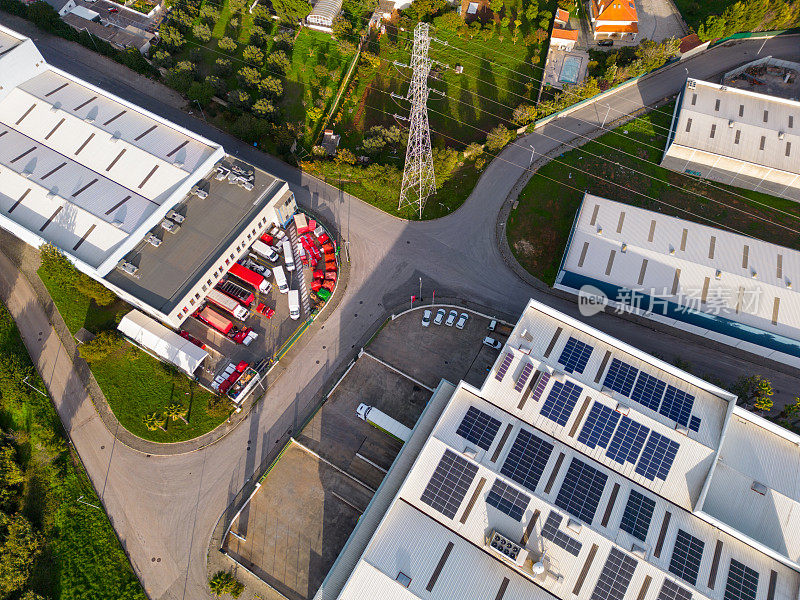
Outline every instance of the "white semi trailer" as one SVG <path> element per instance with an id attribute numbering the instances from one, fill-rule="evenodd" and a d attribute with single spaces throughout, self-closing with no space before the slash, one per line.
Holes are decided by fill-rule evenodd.
<path id="1" fill-rule="evenodd" d="M 410 439 L 412 431 L 407 427 L 374 407 L 361 403 L 357 408 L 357 413 L 358 417 L 370 424 L 404 443 Z"/>

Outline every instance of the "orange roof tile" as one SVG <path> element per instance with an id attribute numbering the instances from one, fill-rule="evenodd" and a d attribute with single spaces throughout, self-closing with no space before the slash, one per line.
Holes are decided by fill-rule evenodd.
<path id="1" fill-rule="evenodd" d="M 638 21 L 634 0 L 593 0 L 593 12 L 597 20 L 618 21 Z"/>
<path id="2" fill-rule="evenodd" d="M 570 40 L 577 40 L 578 36 L 578 30 L 566 30 L 558 27 L 554 27 L 551 36 L 552 38 Z"/>
<path id="3" fill-rule="evenodd" d="M 562 9 L 558 8 L 557 10 L 555 19 L 558 21 L 564 22 L 565 23 L 569 21 L 569 13 L 566 11 Z"/>
<path id="4" fill-rule="evenodd" d="M 595 32 L 606 33 L 638 33 L 638 26 L 636 22 L 632 24 L 620 25 L 603 25 L 595 27 Z"/>

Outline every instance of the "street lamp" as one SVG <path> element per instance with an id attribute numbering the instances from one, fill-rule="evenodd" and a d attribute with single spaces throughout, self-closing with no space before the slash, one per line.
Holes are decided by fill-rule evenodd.
<path id="1" fill-rule="evenodd" d="M 529 145 L 529 146 L 531 149 L 531 159 L 530 157 L 529 167 L 532 166 L 532 163 L 534 159 L 535 150 L 533 145 Z"/>

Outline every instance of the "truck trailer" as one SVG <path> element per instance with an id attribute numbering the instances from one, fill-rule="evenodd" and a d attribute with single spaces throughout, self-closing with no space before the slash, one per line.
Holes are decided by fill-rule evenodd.
<path id="1" fill-rule="evenodd" d="M 211 289 L 207 294 L 206 299 L 220 308 L 231 314 L 234 317 L 243 321 L 249 317 L 250 312 L 235 299 L 215 289 Z"/>
<path id="2" fill-rule="evenodd" d="M 296 320 L 300 318 L 300 305 L 299 290 L 290 290 L 288 293 L 288 303 L 290 314 L 290 318 Z"/>
<path id="3" fill-rule="evenodd" d="M 241 279 L 260 291 L 267 293 L 270 287 L 268 281 L 261 275 L 235 262 L 228 271 L 233 275 Z"/>
<path id="4" fill-rule="evenodd" d="M 396 439 L 404 443 L 410 439 L 412 431 L 407 427 L 374 407 L 361 403 L 357 408 L 357 413 L 358 417 L 375 427 L 385 432 Z"/>
<path id="5" fill-rule="evenodd" d="M 195 312 L 197 318 L 211 327 L 225 335 L 227 335 L 233 329 L 233 325 L 231 321 L 207 307 L 196 313 Z"/>
<path id="6" fill-rule="evenodd" d="M 255 298 L 253 293 L 238 285 L 231 281 L 226 280 L 222 280 L 215 288 L 234 299 L 247 308 L 251 306 Z"/>

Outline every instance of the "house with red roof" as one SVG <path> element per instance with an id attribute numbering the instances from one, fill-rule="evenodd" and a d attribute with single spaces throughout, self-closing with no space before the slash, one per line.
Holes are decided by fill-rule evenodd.
<path id="1" fill-rule="evenodd" d="M 561 50 L 570 51 L 574 48 L 578 38 L 578 30 L 573 30 L 563 29 L 560 27 L 554 26 L 552 30 L 550 45 L 556 47 Z"/>
<path id="2" fill-rule="evenodd" d="M 590 19 L 594 40 L 611 39 L 628 39 L 632 41 L 636 39 L 638 32 L 638 17 L 636 8 L 633 0 L 590 0 Z"/>

